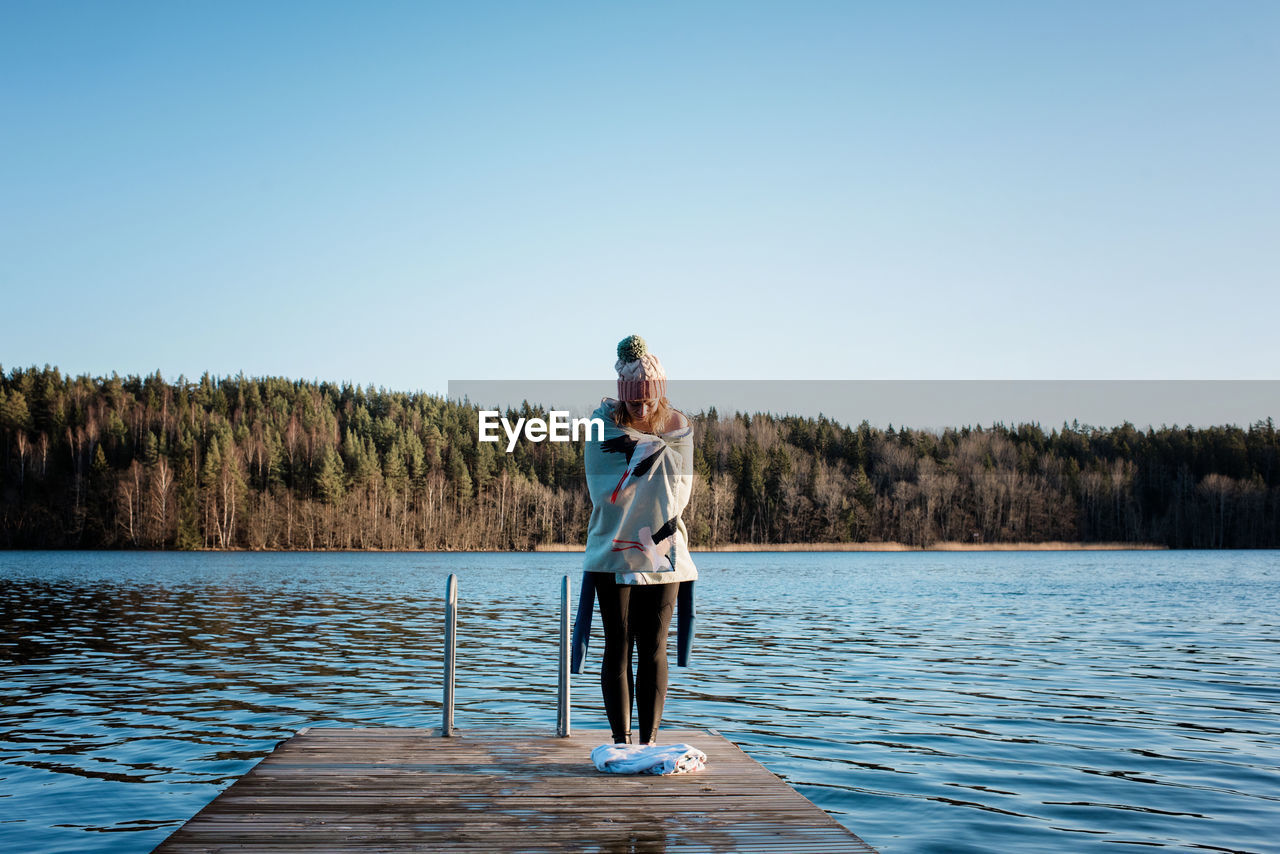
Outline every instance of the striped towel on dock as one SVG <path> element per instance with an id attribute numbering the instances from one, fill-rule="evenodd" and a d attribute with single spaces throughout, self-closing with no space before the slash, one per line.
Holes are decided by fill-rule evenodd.
<path id="1" fill-rule="evenodd" d="M 622 774 L 645 774 L 666 775 L 687 773 L 700 770 L 705 767 L 706 754 L 688 744 L 678 744 L 657 746 L 617 744 L 606 744 L 592 749 L 591 758 L 597 770 L 605 773 Z"/>

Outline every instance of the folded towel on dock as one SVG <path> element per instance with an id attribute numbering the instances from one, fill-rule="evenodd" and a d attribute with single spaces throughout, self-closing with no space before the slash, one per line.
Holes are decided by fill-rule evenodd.
<path id="1" fill-rule="evenodd" d="M 591 757 L 596 768 L 601 772 L 619 774 L 644 774 L 666 775 L 687 773 L 700 770 L 705 767 L 706 755 L 700 750 L 684 743 L 669 745 L 644 745 L 606 744 L 593 749 Z"/>

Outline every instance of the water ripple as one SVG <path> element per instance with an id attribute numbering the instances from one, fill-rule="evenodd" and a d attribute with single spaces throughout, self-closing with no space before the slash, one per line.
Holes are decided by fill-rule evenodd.
<path id="1" fill-rule="evenodd" d="M 674 669 L 667 724 L 716 728 L 885 853 L 940 851 L 1114 851 L 1117 846 L 1187 851 L 1274 851 L 1280 787 L 1280 569 L 1275 553 L 745 554 L 700 555 L 699 630 L 693 669 Z M 581 565 L 577 555 L 279 555 L 12 553 L 0 556 L 0 845 L 8 850 L 145 852 L 297 728 L 313 725 L 433 726 L 439 722 L 443 587 L 450 571 L 461 578 L 457 720 L 462 727 L 554 727 L 557 583 Z M 593 677 L 580 677 L 575 688 L 575 725 L 604 727 Z"/>

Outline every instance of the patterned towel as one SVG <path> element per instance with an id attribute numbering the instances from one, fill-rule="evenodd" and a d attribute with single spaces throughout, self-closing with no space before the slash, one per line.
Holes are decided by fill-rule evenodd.
<path id="1" fill-rule="evenodd" d="M 592 750 L 591 759 L 600 772 L 618 774 L 644 774 L 667 775 L 688 773 L 704 769 L 706 762 L 706 754 L 688 744 L 678 744 L 657 746 L 614 744 L 602 745 Z"/>
<path id="2" fill-rule="evenodd" d="M 664 434 L 647 434 L 613 423 L 611 401 L 605 400 L 592 416 L 605 422 L 603 438 L 587 442 L 584 452 L 586 479 L 592 505 L 583 568 L 593 572 L 615 572 L 617 583 L 626 585 L 682 582 L 696 579 L 698 573 L 688 550 L 688 534 L 681 516 L 689 502 L 693 485 L 694 466 L 693 429 L 687 421 L 679 428 Z"/>

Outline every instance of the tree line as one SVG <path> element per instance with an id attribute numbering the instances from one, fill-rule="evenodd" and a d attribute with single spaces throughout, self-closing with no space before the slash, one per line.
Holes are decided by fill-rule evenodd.
<path id="1" fill-rule="evenodd" d="M 584 542 L 589 512 L 581 443 L 519 442 L 513 453 L 477 439 L 477 407 L 436 395 L 278 378 L 214 377 L 168 382 L 160 376 L 69 377 L 49 366 L 0 372 L 0 548 L 284 549 L 519 549 Z M 829 419 L 740 413 L 722 417 L 714 409 L 694 414 L 696 485 L 685 518 L 693 545 L 894 541 L 920 547 L 943 541 L 990 543 L 1059 541 L 1149 543 L 1179 548 L 1280 548 L 1280 445 L 1271 419 L 1242 427 L 1136 429 L 1130 424 L 1107 428 L 1070 424 L 1047 432 L 1037 424 L 978 426 L 932 431 L 842 425 Z M 546 411 L 527 402 L 506 417 L 546 417 Z"/>

